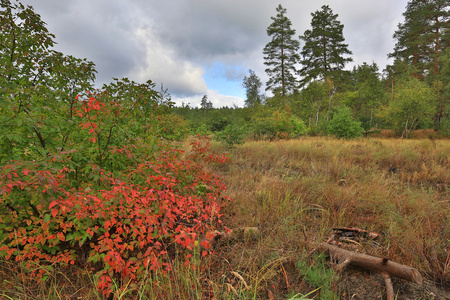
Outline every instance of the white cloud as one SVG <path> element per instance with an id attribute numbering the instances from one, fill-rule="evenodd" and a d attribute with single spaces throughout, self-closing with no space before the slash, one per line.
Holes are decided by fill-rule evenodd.
<path id="1" fill-rule="evenodd" d="M 241 98 L 236 96 L 232 96 L 220 94 L 219 91 L 215 90 L 208 90 L 207 92 L 208 100 L 212 102 L 213 103 L 213 107 L 217 108 L 226 106 L 231 107 L 236 106 L 234 105 L 241 107 L 244 105 L 244 99 Z"/>
<path id="2" fill-rule="evenodd" d="M 153 33 L 150 27 L 141 27 L 134 31 L 134 37 L 137 44 L 142 47 L 145 54 L 135 65 L 135 70 L 132 70 L 129 76 L 137 81 L 142 82 L 155 79 L 159 82 L 170 88 L 170 92 L 187 96 L 201 93 L 207 90 L 206 84 L 203 78 L 204 73 L 204 69 L 186 60 L 181 59 L 174 51 L 169 48 L 165 47 L 158 37 Z"/>
<path id="3" fill-rule="evenodd" d="M 172 97 L 172 99 L 176 104 L 177 106 L 181 106 L 183 102 L 186 106 L 188 103 L 190 107 L 199 107 L 202 99 L 204 95 L 207 95 L 209 101 L 213 103 L 213 108 L 218 108 L 228 106 L 226 107 L 231 107 L 235 106 L 242 107 L 244 106 L 244 99 L 236 96 L 232 96 L 220 94 L 217 90 L 207 90 L 206 93 L 188 97 Z"/>

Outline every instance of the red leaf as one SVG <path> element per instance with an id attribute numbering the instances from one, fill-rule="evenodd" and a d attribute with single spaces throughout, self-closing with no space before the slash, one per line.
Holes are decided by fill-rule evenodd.
<path id="1" fill-rule="evenodd" d="M 91 238 L 94 234 L 94 233 L 92 229 L 90 228 L 89 227 L 86 231 L 86 234 L 87 232 L 90 236 L 91 234 Z"/>
<path id="2" fill-rule="evenodd" d="M 52 209 L 51 211 L 52 217 L 54 217 L 58 214 L 58 210 L 56 209 Z"/>
<path id="3" fill-rule="evenodd" d="M 57 205 L 59 203 L 56 201 L 52 201 L 49 206 L 49 210 L 50 209 Z"/>
<path id="4" fill-rule="evenodd" d="M 58 239 L 61 241 L 65 241 L 65 237 L 63 233 L 62 232 L 58 232 L 57 235 Z"/>
<path id="5" fill-rule="evenodd" d="M 200 242 L 200 245 L 207 249 L 209 249 L 211 246 L 209 241 L 207 240 L 203 240 L 205 241 Z"/>

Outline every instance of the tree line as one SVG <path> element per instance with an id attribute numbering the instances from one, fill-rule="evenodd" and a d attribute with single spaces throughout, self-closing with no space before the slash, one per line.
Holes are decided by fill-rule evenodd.
<path id="1" fill-rule="evenodd" d="M 380 128 L 393 129 L 401 136 L 408 137 L 416 129 L 426 129 L 431 128 L 445 135 L 450 135 L 449 100 L 449 59 L 450 55 L 449 44 L 450 39 L 449 28 L 449 2 L 445 0 L 410 0 L 403 14 L 404 18 L 393 35 L 396 42 L 394 49 L 387 56 L 395 61 L 381 71 L 375 63 L 370 64 L 365 62 L 349 71 L 345 69 L 347 63 L 354 60 L 343 35 L 343 26 L 328 4 L 311 14 L 311 27 L 297 38 L 286 10 L 280 3 L 276 9 L 276 13 L 267 29 L 267 34 L 271 39 L 263 49 L 265 69 L 268 79 L 265 90 L 270 92 L 270 98 L 261 92 L 262 81 L 251 68 L 243 80 L 243 86 L 246 91 L 245 108 L 235 114 L 233 120 L 227 119 L 228 124 L 235 123 L 237 119 L 255 134 L 261 133 L 257 125 L 265 118 L 271 118 L 275 111 L 279 114 L 285 114 L 288 120 L 293 116 L 305 124 L 310 134 L 330 134 L 331 121 L 336 114 L 348 114 L 346 120 L 353 123 L 346 126 L 350 128 L 359 125 L 358 133 Z M 228 108 L 221 109 L 223 113 L 213 113 L 210 107 L 202 106 L 201 111 L 210 110 L 210 115 L 218 114 L 211 119 L 203 118 L 203 122 L 194 117 L 196 109 L 189 113 L 183 107 L 175 110 L 194 122 L 193 129 L 198 128 L 195 124 L 215 130 L 214 120 L 226 118 Z"/>

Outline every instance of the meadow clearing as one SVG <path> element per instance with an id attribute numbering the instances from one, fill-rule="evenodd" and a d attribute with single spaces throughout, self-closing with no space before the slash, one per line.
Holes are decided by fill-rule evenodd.
<path id="1" fill-rule="evenodd" d="M 450 142 L 446 140 L 419 139 L 409 140 L 370 138 L 350 141 L 327 138 L 307 138 L 272 142 L 262 141 L 247 142 L 231 152 L 231 163 L 223 169 L 216 170 L 223 176 L 228 188 L 228 193 L 235 201 L 229 206 L 228 227 L 258 227 L 261 233 L 253 240 L 237 243 L 227 247 L 226 256 L 230 268 L 242 275 L 251 291 L 256 292 L 257 298 L 275 298 L 284 299 L 299 293 L 304 294 L 317 288 L 315 299 L 345 298 L 370 299 L 369 295 L 375 299 L 385 293 L 382 279 L 368 283 L 360 282 L 369 291 L 363 292 L 350 284 L 354 278 L 348 275 L 338 280 L 330 265 L 324 266 L 323 258 L 314 253 L 315 245 L 331 236 L 331 228 L 342 227 L 356 227 L 381 234 L 378 240 L 356 246 L 357 251 L 383 257 L 388 257 L 394 261 L 417 268 L 427 280 L 422 289 L 408 291 L 397 283 L 398 299 L 433 299 L 433 291 L 426 287 L 431 282 L 448 286 L 450 277 Z M 327 292 L 327 284 L 333 292 Z"/>

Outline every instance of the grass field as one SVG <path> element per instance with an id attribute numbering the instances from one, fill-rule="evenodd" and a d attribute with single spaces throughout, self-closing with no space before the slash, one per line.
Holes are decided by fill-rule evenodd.
<path id="1" fill-rule="evenodd" d="M 229 228 L 246 227 L 258 227 L 258 232 L 227 241 L 217 241 L 214 254 L 201 261 L 193 268 L 187 268 L 181 263 L 173 262 L 173 271 L 166 274 L 152 274 L 137 284 L 115 283 L 127 287 L 115 295 L 116 299 L 349 299 L 359 299 L 353 283 L 354 278 L 365 278 L 357 284 L 370 291 L 374 299 L 385 298 L 383 280 L 361 270 L 350 269 L 340 274 L 336 273 L 327 257 L 317 249 L 318 243 L 329 239 L 335 227 L 356 227 L 377 233 L 381 236 L 375 241 L 357 242 L 350 246 L 353 250 L 390 259 L 396 262 L 417 268 L 425 279 L 424 287 L 416 289 L 399 281 L 394 281 L 394 287 L 399 299 L 441 299 L 450 285 L 450 141 L 425 139 L 415 140 L 382 139 L 376 138 L 349 141 L 323 138 L 305 138 L 272 142 L 260 141 L 248 142 L 230 151 L 230 164 L 216 167 L 214 171 L 222 176 L 228 187 L 228 196 L 235 199 L 225 211 L 225 223 Z M 45 299 L 103 299 L 93 288 L 92 276 L 82 270 L 50 274 L 47 286 L 35 286 L 20 279 L 20 268 L 10 263 L 3 263 L 0 275 L 3 280 L 0 287 L 5 299 Z M 215 151 L 226 151 L 221 144 L 212 144 Z"/>
<path id="2" fill-rule="evenodd" d="M 261 268 L 273 260 L 280 259 L 296 262 L 291 268 L 291 280 L 298 284 L 287 283 L 290 276 L 286 276 L 284 285 L 276 285 L 278 297 L 320 288 L 322 283 L 310 284 L 299 265 L 306 265 L 313 269 L 322 267 L 310 253 L 318 242 L 325 240 L 331 235 L 330 230 L 336 227 L 358 227 L 381 234 L 376 247 L 359 244 L 358 251 L 389 258 L 397 262 L 417 268 L 428 279 L 444 284 L 450 282 L 450 141 L 435 140 L 362 139 L 356 142 L 322 138 L 304 138 L 306 139 L 271 142 L 249 142 L 232 152 L 231 163 L 226 170 L 221 170 L 231 195 L 235 200 L 230 209 L 230 227 L 253 226 L 260 228 L 261 235 L 255 245 L 234 250 L 237 260 L 247 252 L 249 257 L 236 264 L 247 278 L 255 278 Z M 338 282 L 334 281 L 333 292 L 342 295 L 346 291 L 339 288 Z M 260 285 L 261 290 L 270 290 L 271 280 L 265 280 L 266 286 Z M 287 272 L 286 268 L 277 271 L 281 274 Z"/>

